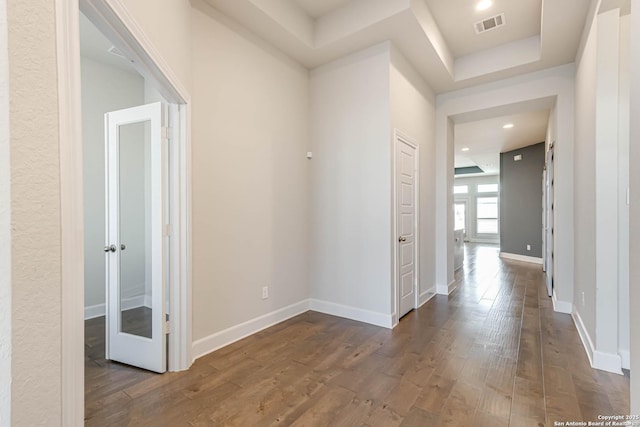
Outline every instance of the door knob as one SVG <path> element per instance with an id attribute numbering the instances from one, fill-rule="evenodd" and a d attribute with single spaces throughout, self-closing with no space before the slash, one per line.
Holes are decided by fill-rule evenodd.
<path id="1" fill-rule="evenodd" d="M 399 237 L 398 241 L 401 242 L 405 242 L 406 240 L 406 238 L 401 236 L 402 237 Z"/>
<path id="2" fill-rule="evenodd" d="M 112 244 L 112 245 L 104 247 L 104 252 L 116 252 L 117 248 L 116 246 Z"/>
<path id="3" fill-rule="evenodd" d="M 121 250 L 125 250 L 126 249 L 126 245 L 125 244 L 121 244 L 120 247 Z"/>

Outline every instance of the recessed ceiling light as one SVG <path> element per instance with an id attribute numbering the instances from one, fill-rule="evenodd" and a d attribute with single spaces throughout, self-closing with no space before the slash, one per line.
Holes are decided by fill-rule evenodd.
<path id="1" fill-rule="evenodd" d="M 492 0 L 480 0 L 476 5 L 476 10 L 478 11 L 482 11 L 487 9 L 491 7 L 492 5 Z"/>
<path id="2" fill-rule="evenodd" d="M 463 152 L 468 152 L 470 149 L 467 147 L 465 147 L 460 150 Z"/>
<path id="3" fill-rule="evenodd" d="M 514 124 L 510 123 L 506 124 L 503 127 L 503 129 L 510 129 L 514 127 Z"/>

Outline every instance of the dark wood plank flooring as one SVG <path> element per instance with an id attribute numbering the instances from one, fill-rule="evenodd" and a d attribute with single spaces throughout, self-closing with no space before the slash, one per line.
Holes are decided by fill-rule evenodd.
<path id="1" fill-rule="evenodd" d="M 544 276 L 539 266 L 498 259 L 496 246 L 467 245 L 465 267 L 457 276 L 458 289 L 449 296 L 437 296 L 419 309 L 406 315 L 394 331 L 313 312 L 305 313 L 197 360 L 189 371 L 159 375 L 104 360 L 104 319 L 86 321 L 86 426 L 265 426 L 269 425 L 334 426 L 553 426 L 555 421 L 595 421 L 599 414 L 627 414 L 629 410 L 629 378 L 591 369 L 570 315 L 555 314 L 544 287 Z"/>

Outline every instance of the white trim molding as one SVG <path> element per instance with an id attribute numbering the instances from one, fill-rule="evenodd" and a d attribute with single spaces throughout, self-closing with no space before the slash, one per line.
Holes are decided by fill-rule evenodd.
<path id="1" fill-rule="evenodd" d="M 418 308 L 422 307 L 422 306 L 430 300 L 437 294 L 435 286 L 431 287 L 431 288 L 424 292 L 419 295 L 419 299 Z"/>
<path id="2" fill-rule="evenodd" d="M 593 368 L 617 374 L 623 375 L 622 368 L 622 360 L 619 354 L 615 354 L 602 352 L 596 350 L 593 354 L 593 362 L 592 366 Z"/>
<path id="3" fill-rule="evenodd" d="M 500 258 L 502 258 L 519 261 L 542 265 L 543 263 L 543 259 L 541 258 L 522 255 L 510 253 L 502 252 L 500 252 Z"/>
<path id="4" fill-rule="evenodd" d="M 596 350 L 594 345 L 578 311 L 574 309 L 572 313 L 573 320 L 592 368 L 601 370 L 617 374 L 622 375 L 622 365 L 623 361 L 620 355 L 616 354 L 607 353 Z"/>
<path id="5" fill-rule="evenodd" d="M 62 273 L 61 310 L 61 356 L 62 384 L 61 388 L 62 412 L 62 426 L 83 426 L 84 414 L 84 321 L 83 317 L 84 295 L 84 238 L 82 173 L 83 169 L 82 140 L 80 120 L 81 114 L 79 9 L 78 0 L 56 0 L 56 37 L 58 62 L 58 86 L 61 220 L 61 269 Z"/>
<path id="6" fill-rule="evenodd" d="M 322 313 L 362 322 L 390 329 L 393 329 L 393 315 L 381 313 L 335 303 L 314 299 L 310 299 L 310 310 Z"/>
<path id="7" fill-rule="evenodd" d="M 554 291 L 552 298 L 553 307 L 555 312 L 563 313 L 572 315 L 574 310 L 573 309 L 573 304 L 569 302 L 557 300 L 557 295 Z"/>
<path id="8" fill-rule="evenodd" d="M 630 362 L 630 350 L 619 350 L 619 352 L 621 360 L 622 368 L 627 370 L 631 369 Z"/>
<path id="9" fill-rule="evenodd" d="M 306 299 L 301 301 L 220 331 L 195 341 L 192 346 L 192 352 L 194 360 L 256 333 L 308 311 L 313 311 L 390 329 L 394 326 L 394 318 L 397 325 L 397 313 L 385 314 L 315 299 Z"/>
<path id="10" fill-rule="evenodd" d="M 454 278 L 447 286 L 441 285 L 437 285 L 436 288 L 437 294 L 444 295 L 450 295 L 456 288 L 457 287 L 455 279 Z"/>
<path id="11" fill-rule="evenodd" d="M 304 300 L 299 302 L 255 318 L 200 339 L 194 342 L 192 353 L 195 359 L 199 358 L 256 333 L 296 316 L 309 311 L 310 300 Z"/>
<path id="12" fill-rule="evenodd" d="M 6 0 L 0 0 L 0 425 L 11 426 L 11 421 L 12 335 L 12 311 L 11 256 L 11 231 L 10 162 L 9 107 L 8 37 L 7 29 Z"/>
<path id="13" fill-rule="evenodd" d="M 571 314 L 575 325 L 584 347 L 588 357 L 590 365 L 593 367 L 593 361 L 594 345 L 579 314 L 576 310 L 573 310 Z"/>

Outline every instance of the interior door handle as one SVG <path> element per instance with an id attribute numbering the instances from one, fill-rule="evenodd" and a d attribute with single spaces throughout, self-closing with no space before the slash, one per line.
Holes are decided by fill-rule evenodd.
<path id="1" fill-rule="evenodd" d="M 400 242 L 405 242 L 406 240 L 406 238 L 401 236 L 400 236 L 398 240 Z"/>
<path id="2" fill-rule="evenodd" d="M 125 250 L 126 249 L 126 245 L 125 244 L 121 244 L 120 247 L 121 250 Z"/>
<path id="3" fill-rule="evenodd" d="M 116 246 L 112 244 L 112 245 L 104 247 L 104 252 L 116 252 L 117 248 Z"/>

